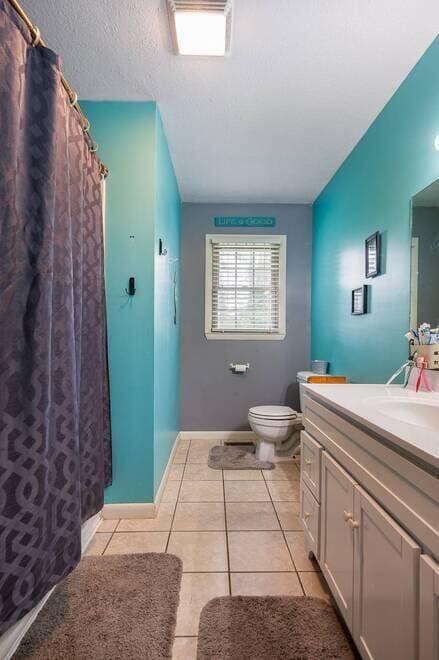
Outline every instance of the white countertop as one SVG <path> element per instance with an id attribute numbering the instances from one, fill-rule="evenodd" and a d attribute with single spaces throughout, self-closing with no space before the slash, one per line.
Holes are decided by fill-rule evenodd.
<path id="1" fill-rule="evenodd" d="M 342 413 L 416 457 L 439 469 L 439 428 L 434 430 L 417 424 L 399 420 L 376 409 L 377 405 L 377 398 L 401 403 L 422 402 L 439 405 L 439 392 L 416 392 L 410 389 L 404 389 L 399 386 L 342 384 L 333 385 L 327 384 L 309 384 L 305 386 L 307 393 L 313 398 Z"/>

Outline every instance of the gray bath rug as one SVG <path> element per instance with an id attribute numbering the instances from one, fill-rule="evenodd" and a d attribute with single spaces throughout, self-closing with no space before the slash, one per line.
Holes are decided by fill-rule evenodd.
<path id="1" fill-rule="evenodd" d="M 257 470 L 266 469 L 273 469 L 275 465 L 271 462 L 258 460 L 255 455 L 256 447 L 252 444 L 246 444 L 240 445 L 232 444 L 234 445 L 216 446 L 212 447 L 209 452 L 208 463 L 209 467 L 215 469 L 226 469 L 230 470 L 239 469 L 253 469 Z"/>
<path id="2" fill-rule="evenodd" d="M 56 589 L 32 626 L 14 656 L 14 660 L 32 659 L 37 660 L 109 660 L 126 658 L 130 660 L 163 660 L 171 658 L 182 571 L 182 561 L 173 555 L 157 553 L 84 558 L 79 565 Z"/>
<path id="3" fill-rule="evenodd" d="M 200 617 L 197 660 L 351 660 L 359 656 L 352 650 L 350 641 L 342 627 L 332 606 L 321 599 L 306 597 L 249 597 L 235 596 L 215 598 L 204 607 Z"/>

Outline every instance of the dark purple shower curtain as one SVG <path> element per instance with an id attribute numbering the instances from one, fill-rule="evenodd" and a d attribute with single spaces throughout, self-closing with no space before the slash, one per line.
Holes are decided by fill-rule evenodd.
<path id="1" fill-rule="evenodd" d="M 59 58 L 50 50 L 32 46 L 29 33 L 6 0 L 0 0 L 0 634 L 27 612 L 79 562 L 81 551 L 81 524 L 102 507 L 104 486 L 111 482 L 111 458 L 103 264 L 102 197 L 99 161 L 92 152 L 78 115 L 71 107 L 60 82 Z"/>

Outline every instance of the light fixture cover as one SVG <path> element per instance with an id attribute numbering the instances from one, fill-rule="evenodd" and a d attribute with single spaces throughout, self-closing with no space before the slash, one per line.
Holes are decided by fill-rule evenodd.
<path id="1" fill-rule="evenodd" d="M 168 0 L 168 7 L 171 30 L 175 48 L 177 53 L 183 55 L 210 56 L 224 56 L 230 51 L 231 33 L 231 16 L 232 0 Z"/>

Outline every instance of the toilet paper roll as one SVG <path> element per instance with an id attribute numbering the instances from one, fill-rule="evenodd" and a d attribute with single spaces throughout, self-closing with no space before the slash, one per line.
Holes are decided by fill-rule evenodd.
<path id="1" fill-rule="evenodd" d="M 234 368 L 235 373 L 245 373 L 248 367 L 247 368 L 247 364 L 236 364 L 235 363 Z"/>

